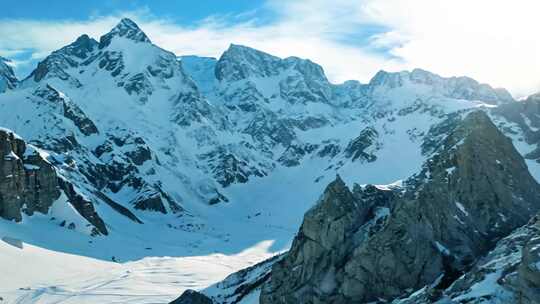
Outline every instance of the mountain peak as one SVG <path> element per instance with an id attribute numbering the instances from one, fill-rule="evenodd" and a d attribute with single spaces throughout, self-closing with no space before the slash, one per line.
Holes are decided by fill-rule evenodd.
<path id="1" fill-rule="evenodd" d="M 79 58 L 84 59 L 88 57 L 90 53 L 94 50 L 98 43 L 97 41 L 85 34 L 84 34 L 79 37 L 72 43 L 64 48 L 63 49 L 66 53 L 74 55 Z"/>
<path id="2" fill-rule="evenodd" d="M 267 53 L 245 46 L 234 44 L 230 44 L 229 48 L 224 52 L 217 63 L 215 73 L 218 80 L 228 79 L 229 80 L 238 80 L 247 78 L 252 76 L 259 77 L 266 77 L 274 75 L 278 72 L 281 63 L 281 59 Z"/>
<path id="3" fill-rule="evenodd" d="M 120 26 L 126 27 L 134 29 L 139 29 L 138 25 L 132 20 L 128 18 L 122 18 L 117 26 L 117 27 Z"/>
<path id="4" fill-rule="evenodd" d="M 123 18 L 110 32 L 104 35 L 100 38 L 99 47 L 100 49 L 105 47 L 109 45 L 114 37 L 122 37 L 133 41 L 140 42 L 151 42 L 147 36 L 139 27 L 135 22 L 128 18 Z"/>

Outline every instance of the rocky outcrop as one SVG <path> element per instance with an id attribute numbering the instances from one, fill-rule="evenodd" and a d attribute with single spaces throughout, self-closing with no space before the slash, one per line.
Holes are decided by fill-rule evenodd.
<path id="1" fill-rule="evenodd" d="M 318 148 L 318 145 L 298 143 L 299 142 L 294 142 L 286 148 L 278 159 L 278 162 L 284 165 L 284 166 L 291 167 L 300 165 L 302 158 L 309 154 L 310 154 Z"/>
<path id="2" fill-rule="evenodd" d="M 35 96 L 38 96 L 50 102 L 52 106 L 58 108 L 62 115 L 66 118 L 72 121 L 82 134 L 86 135 L 86 136 L 98 133 L 98 129 L 94 123 L 72 100 L 68 97 L 51 86 L 47 85 L 43 88 L 37 88 L 34 93 Z"/>
<path id="3" fill-rule="evenodd" d="M 265 177 L 267 173 L 256 165 L 249 163 L 249 159 L 244 159 L 228 151 L 227 147 L 218 147 L 217 149 L 208 153 L 201 155 L 200 159 L 207 161 L 212 174 L 218 183 L 225 187 L 227 187 L 235 183 L 246 183 L 250 177 L 256 176 L 257 177 Z"/>
<path id="4" fill-rule="evenodd" d="M 35 149 L 26 145 L 24 141 L 12 132 L 8 130 L 0 129 L 0 154 L 2 158 L 0 160 L 0 217 L 10 220 L 21 221 L 23 212 L 31 216 L 34 212 L 38 212 L 46 214 L 53 203 L 60 195 L 55 171 L 51 164 L 44 160 Z"/>
<path id="5" fill-rule="evenodd" d="M 328 185 L 318 203 L 306 213 L 301 228 L 294 241 L 291 249 L 282 260 L 273 266 L 270 279 L 263 287 L 261 295 L 261 303 L 339 303 L 337 298 L 320 295 L 321 291 L 331 292 L 337 285 L 336 268 L 343 264 L 353 252 L 355 247 L 364 239 L 380 230 L 387 219 L 393 198 L 398 194 L 391 190 L 381 190 L 374 186 L 367 186 L 363 188 L 356 184 L 352 192 L 338 176 L 335 181 Z M 282 291 L 288 288 L 292 293 Z"/>
<path id="6" fill-rule="evenodd" d="M 162 198 L 160 194 L 156 192 L 147 195 L 143 194 L 133 202 L 134 208 L 139 210 L 143 210 L 159 212 L 164 214 L 168 213 L 163 202 Z"/>
<path id="7" fill-rule="evenodd" d="M 32 215 L 36 212 L 47 214 L 53 203 L 60 198 L 61 192 L 65 193 L 69 202 L 82 217 L 95 227 L 92 233 L 94 235 L 103 234 L 107 236 L 108 232 L 103 221 L 96 212 L 92 203 L 76 192 L 72 184 L 57 175 L 54 167 L 45 159 L 39 153 L 36 149 L 28 145 L 10 130 L 0 129 L 0 154 L 3 155 L 0 161 L 0 217 L 10 220 L 22 221 L 22 213 Z"/>
<path id="8" fill-rule="evenodd" d="M 2 93 L 8 90 L 10 90 L 14 89 L 17 85 L 18 84 L 18 80 L 14 73 L 13 68 L 9 65 L 11 61 L 7 59 L 0 56 L 0 93 Z"/>
<path id="9" fill-rule="evenodd" d="M 67 181 L 62 178 L 58 178 L 58 182 L 59 186 L 63 191 L 66 195 L 70 204 L 76 209 L 78 213 L 90 223 L 95 227 L 92 231 L 92 235 L 100 235 L 98 234 L 108 235 L 108 231 L 106 227 L 104 222 L 96 211 L 92 202 L 87 199 L 82 195 L 76 191 L 75 187 L 71 183 Z"/>
<path id="10" fill-rule="evenodd" d="M 253 294 L 260 292 L 261 287 L 269 278 L 272 265 L 283 258 L 284 254 L 279 254 L 247 268 L 241 270 L 228 276 L 222 281 L 207 288 L 201 291 L 213 301 L 213 303 L 220 304 L 229 304 L 240 303 L 249 298 L 253 298 Z"/>
<path id="11" fill-rule="evenodd" d="M 375 161 L 377 158 L 375 154 L 378 148 L 378 144 L 377 142 L 379 134 L 376 130 L 370 127 L 368 127 L 360 132 L 359 136 L 349 142 L 344 152 L 346 157 L 351 159 L 353 162 L 359 160 L 357 161 L 371 162 Z"/>
<path id="12" fill-rule="evenodd" d="M 507 133 L 516 135 L 518 133 L 522 133 L 522 140 L 528 144 L 533 146 L 535 148 L 526 154 L 524 158 L 535 160 L 540 163 L 540 134 L 539 130 L 540 126 L 540 94 L 536 94 L 528 97 L 525 101 L 505 104 L 491 110 L 491 112 L 496 118 L 505 118 L 499 122 L 498 126 Z"/>
<path id="13" fill-rule="evenodd" d="M 434 285 L 429 285 L 415 292 L 407 298 L 396 301 L 396 304 L 427 304 L 435 302 L 452 304 L 456 303 L 517 303 L 530 304 L 537 303 L 540 298 L 540 216 L 537 215 L 526 225 L 517 229 L 510 235 L 499 241 L 494 249 L 485 256 L 481 258 L 469 272 L 461 277 L 445 290 L 437 289 Z"/>
<path id="14" fill-rule="evenodd" d="M 93 194 L 102 201 L 104 202 L 117 212 L 123 215 L 128 218 L 134 222 L 139 224 L 143 224 L 143 222 L 134 214 L 127 208 L 114 201 L 110 198 L 101 192 L 97 191 Z"/>
<path id="15" fill-rule="evenodd" d="M 211 304 L 213 303 L 211 299 L 206 296 L 205 295 L 193 290 L 188 289 L 178 298 L 168 304 Z"/>
<path id="16" fill-rule="evenodd" d="M 24 80 L 26 81 L 31 80 L 38 82 L 45 79 L 58 78 L 68 82 L 76 87 L 80 87 L 81 86 L 80 82 L 66 71 L 71 68 L 75 68 L 79 66 L 89 59 L 93 51 L 97 49 L 98 42 L 86 35 L 82 35 L 71 44 L 55 51 L 38 64 L 37 68 Z"/>
<path id="17" fill-rule="evenodd" d="M 371 190 L 378 199 L 368 199 L 367 190 L 356 185 L 351 192 L 339 178 L 329 186 L 316 206 L 306 213 L 303 223 L 288 255 L 273 267 L 270 281 L 263 286 L 260 303 L 360 303 L 379 300 L 392 300 L 431 284 L 437 289 L 445 289 L 495 246 L 498 241 L 526 223 L 532 214 L 540 209 L 540 187 L 529 173 L 524 161 L 507 138 L 496 128 L 484 112 L 479 111 L 471 113 L 452 129 L 424 165 L 421 172 L 407 180 L 402 191 Z"/>
<path id="18" fill-rule="evenodd" d="M 281 59 L 266 53 L 247 47 L 239 45 L 231 44 L 227 50 L 222 55 L 215 67 L 215 75 L 218 80 L 230 80 L 235 81 L 248 78 L 249 77 L 268 77 L 277 75 L 281 65 Z"/>

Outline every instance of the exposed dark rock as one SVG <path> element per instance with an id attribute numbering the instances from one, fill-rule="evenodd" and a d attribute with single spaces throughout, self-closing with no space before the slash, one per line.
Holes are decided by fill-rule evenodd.
<path id="1" fill-rule="evenodd" d="M 104 222 L 95 210 L 93 203 L 84 198 L 81 194 L 77 193 L 73 185 L 69 182 L 60 177 L 58 179 L 59 188 L 60 187 L 66 195 L 70 204 L 76 209 L 79 214 L 83 217 L 96 228 L 99 233 L 104 235 L 108 235 L 108 231 L 106 227 Z"/>
<path id="2" fill-rule="evenodd" d="M 484 112 L 478 111 L 470 114 L 452 129 L 420 173 L 407 180 L 404 192 L 390 195 L 376 195 L 375 204 L 368 199 L 367 188 L 356 187 L 351 193 L 339 178 L 329 185 L 318 204 L 306 213 L 303 223 L 288 255 L 273 267 L 270 281 L 263 286 L 260 303 L 360 303 L 379 300 L 391 300 L 435 282 L 437 288 L 443 289 L 449 286 L 502 238 L 527 222 L 530 216 L 540 208 L 540 187 L 528 172 L 527 167 L 509 139 L 502 135 Z"/>
<path id="3" fill-rule="evenodd" d="M 212 299 L 215 304 L 226 304 L 241 303 L 242 300 L 260 290 L 261 286 L 269 279 L 272 265 L 283 258 L 284 254 L 280 254 L 272 257 L 247 268 L 243 269 L 228 276 L 222 281 L 202 291 L 204 293 Z"/>
<path id="4" fill-rule="evenodd" d="M 215 196 L 212 197 L 208 202 L 209 205 L 214 205 L 223 202 L 229 202 L 229 199 L 225 196 L 219 192 L 217 190 Z"/>
<path id="5" fill-rule="evenodd" d="M 115 77 L 119 75 L 123 71 L 125 67 L 123 61 L 123 57 L 122 53 L 114 51 L 105 51 L 99 58 L 99 68 L 106 70 L 111 72 L 111 76 Z M 126 83 L 120 81 L 117 85 L 121 87 Z"/>
<path id="6" fill-rule="evenodd" d="M 127 217 L 131 220 L 139 224 L 143 224 L 143 222 L 128 209 L 124 207 L 118 203 L 114 201 L 107 196 L 101 192 L 98 191 L 93 193 L 100 199 L 107 204 L 116 211 L 121 214 Z"/>
<path id="7" fill-rule="evenodd" d="M 150 82 L 143 73 L 139 73 L 130 77 L 124 85 L 124 88 L 129 95 L 133 95 L 134 94 L 139 96 L 139 102 L 142 104 L 146 103 L 150 95 L 152 94 L 153 90 L 152 84 Z"/>
<path id="8" fill-rule="evenodd" d="M 327 141 L 328 142 L 323 142 L 323 146 L 317 153 L 318 156 L 322 158 L 327 157 L 333 158 L 341 152 L 341 148 L 338 144 L 329 142 Z"/>
<path id="9" fill-rule="evenodd" d="M 135 138 L 134 141 L 135 144 L 135 148 L 131 151 L 126 152 L 126 155 L 134 164 L 138 166 L 142 165 L 145 161 L 147 161 L 151 159 L 151 152 L 150 150 L 142 138 Z"/>
<path id="10" fill-rule="evenodd" d="M 288 68 L 291 68 L 299 72 L 289 76 L 280 82 L 280 96 L 284 99 L 293 104 L 312 102 L 319 102 L 328 103 L 332 94 L 332 89 L 327 79 L 321 66 L 309 60 L 302 59 L 295 57 L 290 57 L 283 60 L 282 64 Z"/>
<path id="11" fill-rule="evenodd" d="M 166 215 L 167 211 L 163 202 L 162 197 L 159 192 L 154 192 L 149 194 L 145 193 L 143 194 L 134 201 L 134 205 L 135 209 L 143 210 L 160 212 Z"/>
<path id="12" fill-rule="evenodd" d="M 218 61 L 215 68 L 215 75 L 218 80 L 239 80 L 254 76 L 265 77 L 275 75 L 278 73 L 281 62 L 280 58 L 268 54 L 251 48 L 239 45 L 231 44 Z"/>
<path id="13" fill-rule="evenodd" d="M 264 177 L 267 174 L 256 166 L 251 164 L 247 161 L 239 158 L 232 153 L 228 152 L 226 148 L 222 147 L 206 154 L 199 156 L 203 159 L 208 161 L 211 171 L 217 182 L 226 187 L 234 183 L 246 183 L 249 179 L 250 176 Z"/>
<path id="14" fill-rule="evenodd" d="M 499 127 L 510 134 L 515 133 L 517 130 L 506 123 L 508 122 L 516 126 L 523 136 L 524 141 L 530 145 L 536 145 L 535 149 L 527 154 L 525 158 L 535 160 L 540 163 L 540 94 L 530 96 L 526 101 L 505 104 L 491 110 L 491 113 L 497 116 L 503 117 L 506 121 L 501 123 Z"/>
<path id="15" fill-rule="evenodd" d="M 289 167 L 298 166 L 303 157 L 311 153 L 318 148 L 318 145 L 293 143 L 286 148 L 286 149 L 278 159 L 278 161 L 285 166 Z"/>
<path id="16" fill-rule="evenodd" d="M 479 260 L 469 272 L 462 276 L 446 289 L 442 289 L 435 285 L 429 285 L 417 291 L 412 295 L 399 301 L 398 304 L 428 304 L 438 300 L 442 303 L 454 304 L 461 303 L 511 303 L 536 304 L 540 298 L 540 254 L 540 217 L 538 214 L 526 225 L 517 229 L 510 235 L 499 241 L 494 249 Z"/>
<path id="17" fill-rule="evenodd" d="M 293 130 L 293 126 L 290 121 L 279 118 L 274 112 L 264 111 L 258 113 L 245 129 L 244 132 L 252 136 L 255 140 L 272 145 L 280 144 L 285 147 L 289 146 L 296 137 L 296 136 Z"/>
<path id="18" fill-rule="evenodd" d="M 201 123 L 208 119 L 213 120 L 217 109 L 212 107 L 203 97 L 195 91 L 180 93 L 174 102 L 174 110 L 172 116 L 172 120 L 181 126 L 189 126 L 195 123 Z M 215 120 L 219 124 L 223 124 L 224 122 Z"/>
<path id="19" fill-rule="evenodd" d="M 205 295 L 193 290 L 188 289 L 178 298 L 168 304 L 211 304 L 213 303 L 211 299 L 206 296 Z"/>
<path id="20" fill-rule="evenodd" d="M 6 91 L 7 90 L 11 90 L 15 88 L 18 84 L 18 80 L 14 73 L 13 68 L 9 65 L 11 61 L 0 56 L 0 93 L 2 93 Z"/>
<path id="21" fill-rule="evenodd" d="M 344 151 L 346 157 L 352 159 L 352 161 L 361 160 L 361 161 L 372 162 L 378 159 L 374 153 L 377 149 L 377 145 L 378 133 L 374 128 L 369 127 L 362 130 L 359 136 L 352 140 L 347 146 Z"/>
<path id="22" fill-rule="evenodd" d="M 22 219 L 21 210 L 29 215 L 38 212 L 46 214 L 53 203 L 60 195 L 56 179 L 56 174 L 54 169 L 46 160 L 42 159 L 34 149 L 26 146 L 25 142 L 9 131 L 5 130 L 0 130 L 0 154 L 2 158 L 0 161 L 0 217 L 10 220 L 20 221 Z"/>
<path id="23" fill-rule="evenodd" d="M 98 130 L 93 122 L 79 107 L 66 96 L 58 91 L 50 85 L 46 85 L 45 88 L 38 88 L 33 94 L 45 99 L 54 104 L 62 107 L 63 114 L 67 119 L 71 120 L 84 135 L 98 134 Z"/>
<path id="24" fill-rule="evenodd" d="M 31 73 L 27 79 L 33 79 L 36 83 L 46 78 L 58 77 L 59 79 L 66 80 L 78 87 L 82 86 L 81 85 L 78 80 L 69 75 L 65 70 L 79 66 L 81 61 L 87 59 L 97 47 L 98 42 L 86 35 L 81 35 L 76 41 L 69 45 L 54 52 L 39 63 L 36 69 Z"/>

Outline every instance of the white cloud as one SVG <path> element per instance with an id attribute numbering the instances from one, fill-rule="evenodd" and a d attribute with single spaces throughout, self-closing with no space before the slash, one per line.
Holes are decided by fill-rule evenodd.
<path id="1" fill-rule="evenodd" d="M 365 3 L 364 10 L 371 20 L 389 27 L 391 31 L 382 37 L 378 43 L 401 41 L 390 50 L 395 55 L 401 58 L 407 63 L 407 67 L 420 66 L 445 75 L 467 75 L 495 86 L 503 86 L 509 88 L 516 95 L 529 94 L 540 90 L 540 38 L 536 32 L 540 25 L 538 14 L 540 10 L 540 2 L 535 0 L 476 0 L 472 1 L 462 0 L 443 1 L 435 0 L 387 0 L 377 1 L 371 0 Z"/>
<path id="2" fill-rule="evenodd" d="M 540 10 L 540 5 L 534 0 L 455 0 L 451 1 L 433 0 L 361 0 L 357 1 L 335 0 L 312 0 L 300 1 L 268 0 L 264 8 L 271 11 L 276 17 L 272 22 L 261 23 L 256 14 L 252 12 L 234 20 L 245 20 L 239 23 L 231 21 L 229 17 L 212 16 L 192 26 L 181 26 L 169 20 L 163 20 L 151 15 L 148 10 L 105 16 L 98 16 L 86 21 L 64 21 L 0 20 L 0 50 L 13 52 L 23 49 L 34 49 L 34 57 L 41 57 L 70 42 L 84 32 L 96 38 L 114 26 L 120 16 L 132 17 L 156 44 L 179 55 L 190 54 L 218 57 L 231 43 L 244 44 L 283 57 L 293 55 L 310 59 L 322 65 L 331 80 L 338 82 L 348 79 L 367 81 L 380 69 L 394 71 L 419 67 L 447 76 L 456 75 L 468 75 L 480 81 L 508 88 L 516 97 L 540 91 L 540 38 L 536 39 L 534 31 L 540 27 L 540 19 L 533 15 Z M 385 28 L 383 32 L 373 33 L 365 30 L 375 26 Z"/>

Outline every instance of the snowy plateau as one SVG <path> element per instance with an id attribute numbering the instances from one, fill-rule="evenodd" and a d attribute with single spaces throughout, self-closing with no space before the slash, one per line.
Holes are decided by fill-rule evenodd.
<path id="1" fill-rule="evenodd" d="M 440 149 L 441 141 L 470 113 L 482 111 L 518 150 L 533 178 L 540 181 L 540 94 L 518 102 L 505 89 L 493 88 L 467 77 L 443 77 L 421 69 L 393 73 L 380 70 L 367 84 L 352 80 L 337 85 L 328 81 L 322 67 L 309 60 L 295 57 L 281 58 L 247 47 L 233 44 L 218 58 L 179 56 L 157 46 L 132 20 L 122 19 L 116 27 L 96 40 L 86 35 L 47 56 L 24 80 L 16 79 L 8 59 L 0 58 L 0 152 L 5 153 L 0 160 L 0 303 L 170 303 L 188 289 L 200 291 L 218 303 L 259 303 L 260 285 L 254 284 L 239 295 L 237 286 L 267 277 L 273 264 L 286 254 L 303 221 L 304 214 L 311 211 L 336 175 L 349 187 L 373 185 L 381 191 L 401 192 L 407 179 L 421 171 Z M 521 256 L 498 245 L 475 266 L 491 269 L 483 280 L 477 279 L 471 287 L 448 301 L 493 296 L 490 303 L 507 303 L 510 292 L 496 282 L 511 271 L 504 267 L 521 262 Z M 469 223 L 475 212 L 459 199 L 449 205 L 457 222 Z M 394 209 L 382 205 L 363 229 L 369 230 L 391 215 Z M 502 246 L 535 229 L 525 226 L 501 238 Z M 447 244 L 436 242 L 434 248 L 446 256 L 452 253 Z M 430 287 L 404 291 L 410 301 Z M 460 173 L 451 164 L 440 171 L 449 176 Z"/>

